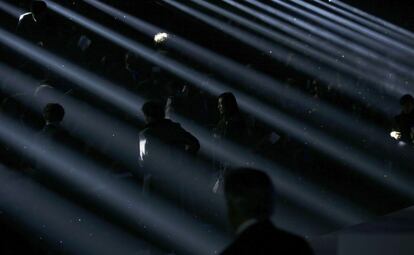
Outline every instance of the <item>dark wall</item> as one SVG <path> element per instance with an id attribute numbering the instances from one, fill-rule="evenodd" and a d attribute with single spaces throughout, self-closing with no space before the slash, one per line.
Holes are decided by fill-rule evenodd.
<path id="1" fill-rule="evenodd" d="M 404 0 L 345 0 L 345 2 L 359 8 L 376 16 L 382 17 L 384 19 L 407 29 L 414 31 L 414 16 L 413 12 L 414 8 L 414 1 Z"/>

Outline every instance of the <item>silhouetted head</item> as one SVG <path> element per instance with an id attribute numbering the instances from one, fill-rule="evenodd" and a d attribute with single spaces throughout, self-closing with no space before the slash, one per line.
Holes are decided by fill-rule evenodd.
<path id="1" fill-rule="evenodd" d="M 403 96 L 402 96 L 400 100 L 400 103 L 402 107 L 402 111 L 405 113 L 409 113 L 413 111 L 414 109 L 414 99 L 411 95 L 407 94 Z"/>
<path id="2" fill-rule="evenodd" d="M 33 0 L 31 6 L 31 12 L 35 20 L 38 21 L 42 20 L 46 15 L 47 11 L 47 5 L 44 1 L 38 0 Z"/>
<path id="3" fill-rule="evenodd" d="M 273 211 L 273 202 L 274 192 L 272 182 L 268 175 L 261 171 L 248 168 L 240 168 L 231 170 L 226 174 L 224 182 L 224 189 L 226 201 L 228 209 L 228 214 L 231 225 L 236 229 L 241 224 L 247 220 L 251 219 L 264 220 L 270 218 Z"/>
<path id="4" fill-rule="evenodd" d="M 221 116 L 233 116 L 231 115 L 236 114 L 239 112 L 239 108 L 235 97 L 231 92 L 227 92 L 222 94 L 218 97 L 218 109 Z"/>
<path id="5" fill-rule="evenodd" d="M 62 121 L 64 117 L 65 113 L 65 111 L 63 107 L 59 104 L 55 103 L 48 103 L 43 110 L 43 116 L 46 122 L 49 123 L 58 123 Z"/>
<path id="6" fill-rule="evenodd" d="M 150 123 L 155 121 L 164 119 L 165 117 L 165 111 L 164 107 L 161 103 L 153 101 L 152 101 L 145 103 L 142 107 L 142 111 L 145 117 L 145 119 L 146 123 Z"/>

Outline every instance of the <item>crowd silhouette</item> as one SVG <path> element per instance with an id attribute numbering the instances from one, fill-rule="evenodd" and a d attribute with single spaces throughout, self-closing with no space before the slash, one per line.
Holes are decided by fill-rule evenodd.
<path id="1" fill-rule="evenodd" d="M 220 148 L 227 144 L 246 149 L 252 155 L 270 160 L 288 168 L 299 178 L 325 180 L 327 190 L 334 187 L 347 194 L 347 183 L 359 182 L 363 185 L 370 182 L 346 174 L 337 182 L 330 182 L 338 172 L 346 172 L 347 167 L 302 144 L 289 134 L 278 130 L 243 112 L 238 105 L 236 93 L 225 91 L 217 96 L 209 94 L 170 74 L 158 66 L 147 62 L 131 52 L 116 48 L 97 36 L 51 13 L 44 1 L 34 0 L 28 13 L 21 15 L 17 23 L 16 34 L 40 48 L 59 54 L 70 56 L 74 62 L 105 77 L 134 94 L 139 95 L 146 100 L 136 114 L 144 116 L 144 122 L 109 105 L 101 98 L 86 92 L 50 70 L 47 66 L 42 67 L 35 65 L 24 56 L 14 57 L 13 53 L 0 48 L 1 57 L 9 57 L 9 64 L 39 82 L 33 91 L 10 94 L 4 87 L 13 86 L 13 79 L 1 78 L 1 98 L 0 113 L 16 121 L 18 125 L 34 130 L 36 134 L 27 146 L 34 144 L 47 153 L 58 149 L 55 144 L 70 149 L 111 169 L 117 178 L 130 178 L 140 186 L 144 195 L 150 197 L 166 192 L 165 185 L 173 174 L 178 179 L 186 179 L 183 169 L 191 168 L 193 160 L 209 164 L 213 181 L 204 190 L 217 196 L 224 195 L 228 212 L 228 218 L 236 239 L 220 253 L 224 255 L 239 254 L 314 254 L 305 239 L 280 229 L 272 223 L 273 206 L 284 203 L 275 193 L 270 174 L 254 167 L 256 163 L 250 159 L 242 159 L 238 165 L 221 157 L 208 158 L 203 151 L 202 140 L 178 120 L 183 119 L 209 133 L 208 141 Z M 76 112 L 62 100 L 50 99 L 46 95 L 50 91 L 57 91 L 65 97 L 81 100 L 97 107 L 113 118 L 136 128 L 136 141 L 127 141 L 135 147 L 137 151 L 119 152 L 135 154 L 136 169 L 128 169 L 118 159 L 112 159 L 110 151 L 119 135 L 117 124 L 108 123 L 111 133 L 104 133 L 105 139 L 93 141 L 77 137 L 81 128 L 75 124 L 65 124 L 65 116 L 68 111 L 82 122 L 94 122 L 85 117 L 82 112 Z M 21 172 L 53 189 L 61 189 L 44 169 L 50 167 L 41 159 L 28 159 L 27 155 L 13 148 L 5 141 L 1 141 L 0 156 L 2 164 Z M 366 116 L 378 121 L 378 116 L 371 112 L 367 113 L 362 106 L 327 89 L 321 89 L 316 80 L 293 75 L 286 71 L 285 85 L 294 87 L 301 83 L 306 84 L 302 89 L 317 101 L 335 101 L 354 110 L 355 117 Z M 392 139 L 409 150 L 414 142 L 414 97 L 405 94 L 400 101 L 402 109 L 390 124 L 382 119 L 378 122 L 386 122 Z M 52 254 L 43 243 L 22 241 L 23 237 L 7 227 L 3 231 L 0 247 L 2 254 L 21 254 L 23 248 L 25 254 Z M 176 186 L 177 207 L 186 208 L 189 195 L 186 186 Z M 163 42 L 152 45 L 158 54 L 165 56 L 174 55 Z M 43 100 L 41 109 L 32 109 L 25 107 L 22 101 L 34 101 L 39 99 Z M 390 206 L 373 201 L 371 207 L 380 212 L 386 212 Z M 360 193 L 356 188 L 349 196 L 361 198 Z M 407 201 L 397 197 L 394 201 L 399 206 Z M 200 217 L 194 208 L 188 210 L 195 217 Z M 284 107 L 290 103 L 276 102 Z M 310 115 L 319 109 L 309 109 Z M 395 163 L 390 169 L 399 167 Z M 181 60 L 186 61 L 185 57 L 180 56 Z M 97 133 L 101 127 L 96 126 Z M 288 68 L 282 65 L 281 70 Z"/>

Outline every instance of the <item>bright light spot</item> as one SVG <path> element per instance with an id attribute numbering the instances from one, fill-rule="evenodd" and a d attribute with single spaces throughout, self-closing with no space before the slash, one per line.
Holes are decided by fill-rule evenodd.
<path id="1" fill-rule="evenodd" d="M 19 16 L 19 23 L 25 16 L 32 15 L 31 12 L 27 12 L 29 13 L 25 13 Z"/>
<path id="2" fill-rule="evenodd" d="M 139 150 L 140 158 L 142 161 L 146 153 L 145 149 L 146 143 L 146 139 L 142 139 L 144 140 L 140 140 L 139 143 Z"/>
<path id="3" fill-rule="evenodd" d="M 396 140 L 400 140 L 401 138 L 401 132 L 396 131 L 392 131 L 390 134 L 390 136 Z"/>
<path id="4" fill-rule="evenodd" d="M 159 33 L 155 35 L 154 38 L 154 42 L 158 44 L 158 43 L 162 43 L 166 41 L 168 37 L 168 34 L 166 33 Z"/>

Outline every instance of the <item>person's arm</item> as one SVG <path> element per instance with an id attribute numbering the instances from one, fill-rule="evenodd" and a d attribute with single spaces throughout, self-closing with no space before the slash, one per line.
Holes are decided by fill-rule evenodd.
<path id="1" fill-rule="evenodd" d="M 187 138 L 186 151 L 188 151 L 192 153 L 196 153 L 198 152 L 200 148 L 200 144 L 197 138 L 195 137 L 191 134 L 187 132 L 186 131 Z"/>
<path id="2" fill-rule="evenodd" d="M 198 152 L 200 148 L 200 144 L 197 138 L 195 137 L 190 133 L 185 130 L 181 127 L 179 129 L 179 133 L 178 135 L 180 140 L 181 140 L 184 142 L 186 151 L 193 153 L 197 153 Z"/>

